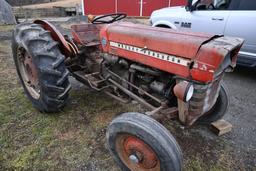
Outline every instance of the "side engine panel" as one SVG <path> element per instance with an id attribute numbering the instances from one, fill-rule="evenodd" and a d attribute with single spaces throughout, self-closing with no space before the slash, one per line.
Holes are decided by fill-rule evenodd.
<path id="1" fill-rule="evenodd" d="M 134 93 L 140 97 L 145 99 L 146 102 L 151 103 L 152 106 L 158 107 L 162 104 L 154 101 L 150 101 L 145 93 L 146 92 L 157 97 L 159 99 L 163 101 L 167 101 L 172 99 L 174 97 L 172 91 L 173 87 L 175 84 L 175 79 L 173 75 L 153 68 L 128 60 L 115 56 L 106 53 L 102 55 L 104 60 L 102 64 L 102 73 L 106 79 L 107 78 L 110 77 L 120 84 L 125 88 Z M 121 80 L 126 80 L 126 82 Z M 138 88 L 134 88 L 134 86 L 137 87 Z M 131 86 L 130 84 L 135 85 Z"/>

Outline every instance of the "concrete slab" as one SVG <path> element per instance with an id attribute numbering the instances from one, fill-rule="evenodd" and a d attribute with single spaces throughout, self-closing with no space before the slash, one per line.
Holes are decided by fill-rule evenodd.
<path id="1" fill-rule="evenodd" d="M 11 6 L 4 0 L 0 0 L 0 24 L 16 24 L 16 21 L 14 16 L 12 10 Z"/>

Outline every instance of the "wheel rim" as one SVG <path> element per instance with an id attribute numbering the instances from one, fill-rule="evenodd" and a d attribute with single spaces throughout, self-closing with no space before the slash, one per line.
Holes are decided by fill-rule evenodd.
<path id="1" fill-rule="evenodd" d="M 150 146 L 137 137 L 132 135 L 128 135 L 127 134 L 123 135 L 120 135 L 117 137 L 116 146 L 117 151 L 119 156 L 122 161 L 130 170 L 135 171 L 160 171 L 160 162 L 157 156 Z"/>
<path id="2" fill-rule="evenodd" d="M 40 95 L 40 88 L 39 84 L 38 73 L 35 65 L 32 58 L 26 51 L 24 48 L 19 48 L 18 51 L 18 65 L 21 76 L 25 86 L 31 96 L 35 99 L 39 99 Z"/>

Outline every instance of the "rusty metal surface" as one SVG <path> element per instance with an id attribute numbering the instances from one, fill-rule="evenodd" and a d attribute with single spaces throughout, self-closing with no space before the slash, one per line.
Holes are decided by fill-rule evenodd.
<path id="1" fill-rule="evenodd" d="M 126 80 L 116 74 L 108 69 L 107 68 L 107 72 L 108 72 L 113 76 L 117 78 L 123 82 L 127 83 L 127 84 L 133 88 L 138 90 L 139 91 L 143 94 L 148 96 L 150 98 L 156 102 L 160 105 L 162 104 L 162 101 L 159 99 L 153 96 L 147 92 L 142 89 L 138 87 Z M 125 88 L 124 86 L 123 88 Z"/>
<path id="2" fill-rule="evenodd" d="M 25 49 L 21 48 L 19 48 L 18 53 L 18 63 L 20 72 L 23 82 L 31 96 L 35 99 L 39 99 L 40 97 L 40 88 L 38 76 L 38 72 L 36 66 L 33 61 L 32 57 L 27 53 Z"/>
<path id="3" fill-rule="evenodd" d="M 87 46 L 95 46 L 100 45 L 100 39 L 99 35 L 100 29 L 104 26 L 99 24 L 96 25 L 88 23 L 88 24 L 73 25 L 71 26 L 72 32 L 73 38 L 74 36 L 74 41 L 79 44 Z"/>
<path id="4" fill-rule="evenodd" d="M 181 100 L 185 102 L 186 102 L 186 97 L 187 91 L 189 87 L 190 84 L 192 84 L 186 81 L 182 81 L 178 83 L 177 83 L 174 88 L 173 90 L 176 97 Z"/>
<path id="5" fill-rule="evenodd" d="M 58 42 L 60 47 L 60 51 L 67 57 L 72 56 L 73 53 L 71 49 L 69 44 L 67 42 L 64 37 L 56 28 L 56 27 L 47 21 L 43 20 L 35 20 L 34 23 L 39 24 L 46 30 L 50 31 L 51 35 L 53 39 L 54 40 Z"/>
<path id="6" fill-rule="evenodd" d="M 152 110 L 155 110 L 155 107 L 150 104 L 143 99 L 141 98 L 137 95 L 125 88 L 121 85 L 112 79 L 107 80 L 111 83 L 126 94 L 130 96 L 132 98 L 140 103 L 146 107 Z"/>
<path id="7" fill-rule="evenodd" d="M 148 49 L 183 57 L 192 59 L 196 56 L 197 52 L 202 44 L 207 41 L 213 37 L 213 35 L 205 34 L 201 34 L 181 32 L 175 31 L 171 29 L 156 28 L 154 27 L 126 22 L 118 23 L 109 25 L 108 28 L 109 41 L 115 41 L 136 46 L 141 47 L 147 46 Z"/>
<path id="8" fill-rule="evenodd" d="M 119 97 L 116 95 L 115 95 L 112 93 L 106 90 L 106 91 L 103 92 L 112 98 L 122 103 L 126 104 L 130 102 L 132 101 L 129 99 L 124 99 L 120 97 Z"/>
<path id="9" fill-rule="evenodd" d="M 221 85 L 221 81 L 223 77 L 224 73 L 218 77 L 211 83 L 206 85 L 194 84 L 194 93 L 192 99 L 187 103 L 185 103 L 181 101 L 180 100 L 178 104 L 179 106 L 179 114 L 181 122 L 186 125 L 190 126 L 200 117 L 210 111 L 216 102 L 219 95 L 219 93 Z"/>
<path id="10" fill-rule="evenodd" d="M 98 73 L 85 74 L 85 73 L 81 71 L 77 71 L 72 73 L 75 78 L 79 81 L 87 85 L 93 89 L 97 91 L 101 91 L 105 90 L 111 86 L 105 84 L 106 79 L 99 78 L 99 73 L 97 72 Z"/>
<path id="11" fill-rule="evenodd" d="M 116 146 L 117 152 L 121 159 L 129 169 L 139 171 L 160 171 L 160 162 L 157 155 L 155 153 L 148 145 L 138 138 L 134 136 L 126 134 L 122 134 L 117 137 Z M 130 157 L 131 155 L 135 156 L 137 160 L 137 162 L 135 163 L 131 161 Z"/>
<path id="12" fill-rule="evenodd" d="M 31 85 L 32 86 L 37 86 L 39 83 L 38 77 L 38 73 L 35 65 L 33 62 L 31 57 L 26 53 L 25 55 L 24 64 L 28 78 Z"/>
<path id="13" fill-rule="evenodd" d="M 237 53 L 243 43 L 243 39 L 231 38 L 205 34 L 180 32 L 162 28 L 153 28 L 149 26 L 123 22 L 124 23 L 114 23 L 102 28 L 100 34 L 101 38 L 106 44 L 102 45 L 103 51 L 106 52 L 152 67 L 186 78 L 207 83 L 212 81 L 216 72 L 226 56 L 232 53 L 232 66 L 235 62 L 235 58 L 237 57 Z"/>
<path id="14" fill-rule="evenodd" d="M 244 41 L 245 40 L 238 38 L 224 37 L 220 37 L 215 39 L 214 39 L 202 45 L 196 56 L 194 60 L 194 65 L 190 72 L 192 78 L 199 81 L 203 81 L 207 82 L 207 80 L 209 80 L 213 81 L 216 75 L 225 70 L 229 68 L 227 67 L 232 67 L 232 68 L 236 66 L 237 56 L 240 49 Z M 225 59 L 229 59 L 228 63 L 224 66 L 222 65 L 225 60 Z"/>
<path id="15" fill-rule="evenodd" d="M 148 115 L 158 121 L 162 121 L 166 119 L 173 119 L 177 117 L 179 112 L 177 107 L 171 107 L 171 108 L 161 105 L 163 106 L 159 106 L 161 107 L 155 109 L 155 110 L 148 112 L 144 113 L 147 115 Z"/>

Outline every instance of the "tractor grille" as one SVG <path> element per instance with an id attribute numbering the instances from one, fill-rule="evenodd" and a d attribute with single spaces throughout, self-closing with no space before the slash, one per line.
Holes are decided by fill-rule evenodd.
<path id="1" fill-rule="evenodd" d="M 196 120 L 198 118 L 210 110 L 214 105 L 215 104 L 218 97 L 221 86 L 221 81 L 223 77 L 224 74 L 220 74 L 211 84 L 204 85 L 196 84 L 194 84 L 194 93 L 192 98 L 189 103 L 189 114 L 190 118 L 192 118 Z"/>

